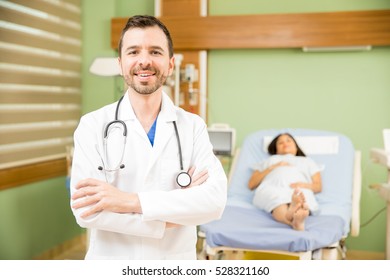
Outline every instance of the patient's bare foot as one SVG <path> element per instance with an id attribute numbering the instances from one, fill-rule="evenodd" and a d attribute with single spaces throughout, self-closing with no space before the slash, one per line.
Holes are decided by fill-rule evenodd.
<path id="1" fill-rule="evenodd" d="M 304 202 L 305 202 L 305 198 L 303 194 L 300 190 L 301 189 L 294 189 L 294 191 L 292 195 L 292 200 L 289 206 L 286 214 L 286 218 L 288 221 L 292 221 L 294 213 L 300 208 L 301 208 Z"/>
<path id="2" fill-rule="evenodd" d="M 300 231 L 304 231 L 305 229 L 305 220 L 309 215 L 309 210 L 306 203 L 293 214 L 292 227 L 294 229 Z"/>

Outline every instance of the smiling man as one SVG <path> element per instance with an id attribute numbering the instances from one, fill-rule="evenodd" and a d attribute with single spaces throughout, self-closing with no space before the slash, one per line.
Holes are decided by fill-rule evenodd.
<path id="1" fill-rule="evenodd" d="M 219 160 L 214 156 L 206 125 L 200 117 L 175 106 L 167 95 L 161 89 L 168 76 L 172 74 L 174 66 L 173 44 L 169 32 L 162 22 L 151 16 L 134 16 L 129 19 L 122 32 L 119 45 L 119 65 L 128 89 L 120 100 L 82 117 L 74 135 L 75 148 L 72 167 L 71 184 L 71 207 L 77 221 L 80 226 L 90 229 L 90 241 L 86 259 L 196 259 L 196 226 L 220 218 L 226 203 L 227 179 Z"/>

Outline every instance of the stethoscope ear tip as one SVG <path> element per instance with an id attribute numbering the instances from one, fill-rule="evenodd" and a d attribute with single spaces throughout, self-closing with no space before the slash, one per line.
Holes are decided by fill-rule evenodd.
<path id="1" fill-rule="evenodd" d="M 98 166 L 98 170 L 102 171 L 103 169 L 103 167 L 102 166 Z"/>

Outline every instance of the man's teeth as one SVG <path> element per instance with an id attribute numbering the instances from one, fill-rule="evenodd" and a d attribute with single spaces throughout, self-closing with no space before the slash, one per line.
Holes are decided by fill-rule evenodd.
<path id="1" fill-rule="evenodd" d="M 138 76 L 145 77 L 150 76 L 150 74 L 141 74 Z"/>

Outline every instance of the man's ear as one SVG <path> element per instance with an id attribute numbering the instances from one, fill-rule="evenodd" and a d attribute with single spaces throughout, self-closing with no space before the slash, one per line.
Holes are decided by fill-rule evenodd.
<path id="1" fill-rule="evenodd" d="M 170 57 L 169 68 L 168 76 L 171 76 L 173 72 L 175 65 L 175 56 L 171 56 L 173 57 L 171 59 Z"/>

